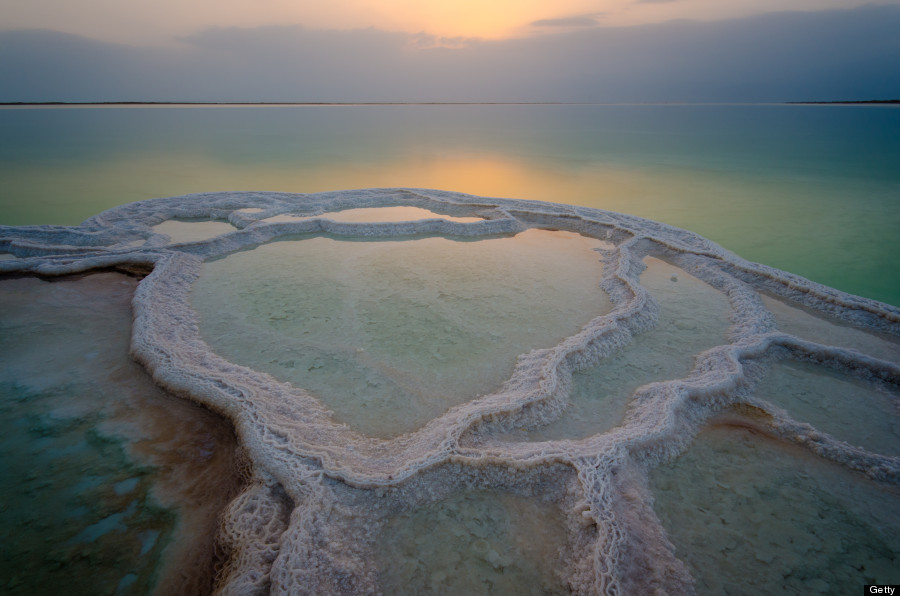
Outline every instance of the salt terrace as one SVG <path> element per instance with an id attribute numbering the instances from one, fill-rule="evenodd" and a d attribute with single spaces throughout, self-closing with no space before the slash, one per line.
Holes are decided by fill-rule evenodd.
<path id="1" fill-rule="evenodd" d="M 232 423 L 239 444 L 240 492 L 226 505 L 215 535 L 222 552 L 212 585 L 221 594 L 452 593 L 724 593 L 745 589 L 834 591 L 881 581 L 900 564 L 900 423 L 900 309 L 835 290 L 741 258 L 692 233 L 640 218 L 582 207 L 414 189 L 371 189 L 306 195 L 238 192 L 155 199 L 113 208 L 76 226 L 0 227 L 0 290 L 24 276 L 55 280 L 118 270 L 140 280 L 134 289 L 130 354 L 163 390 L 221 415 Z"/>

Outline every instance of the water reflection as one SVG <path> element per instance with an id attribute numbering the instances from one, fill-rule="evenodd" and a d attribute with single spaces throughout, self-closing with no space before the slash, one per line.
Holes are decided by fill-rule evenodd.
<path id="1" fill-rule="evenodd" d="M 774 106 L 346 106 L 340 107 L 0 110 L 0 224 L 73 224 L 105 209 L 130 201 L 197 192 L 239 190 L 306 192 L 375 187 L 441 188 L 475 194 L 562 202 L 634 214 L 693 230 L 744 256 L 850 292 L 900 304 L 900 284 L 893 256 L 900 250 L 900 192 L 900 110 Z"/>
<path id="2" fill-rule="evenodd" d="M 511 375 L 517 356 L 536 348 L 551 348 L 612 306 L 599 286 L 603 268 L 595 249 L 605 243 L 572 233 L 531 229 L 512 237 L 462 241 L 439 237 L 400 241 L 358 242 L 321 237 L 275 242 L 204 264 L 203 271 L 192 292 L 190 300 L 201 316 L 201 336 L 221 356 L 313 392 L 343 421 L 372 436 L 392 436 L 418 428 L 451 407 L 498 388 Z"/>
<path id="3" fill-rule="evenodd" d="M 416 221 L 426 219 L 441 219 L 463 223 L 470 223 L 484 220 L 479 217 L 455 217 L 442 214 L 418 207 L 407 207 L 397 206 L 394 207 L 359 208 L 330 212 L 315 216 L 306 216 L 290 214 L 283 214 L 267 218 L 262 221 L 270 223 L 297 221 L 314 217 L 323 217 L 334 221 L 349 222 L 387 222 Z M 246 213 L 250 210 L 241 210 Z"/>

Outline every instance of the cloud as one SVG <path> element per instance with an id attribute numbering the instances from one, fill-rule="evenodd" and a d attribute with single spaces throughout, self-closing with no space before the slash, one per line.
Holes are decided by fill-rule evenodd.
<path id="1" fill-rule="evenodd" d="M 421 49 L 419 50 L 438 48 L 463 48 L 479 40 L 476 38 L 457 36 L 451 37 L 434 35 L 425 33 L 420 33 L 407 36 L 407 41 L 405 47 L 408 49 Z"/>
<path id="2" fill-rule="evenodd" d="M 862 99 L 900 97 L 900 6 L 871 6 L 857 9 L 798 13 L 780 13 L 709 23 L 681 21 L 635 27 L 562 27 L 540 36 L 498 41 L 454 40 L 371 29 L 332 31 L 295 26 L 209 29 L 184 38 L 179 49 L 159 49 L 110 44 L 48 31 L 0 31 L 0 101 L 435 101 L 700 102 Z"/>
<path id="3" fill-rule="evenodd" d="M 558 27 L 565 28 L 588 27 L 594 27 L 598 25 L 598 17 L 602 16 L 606 13 L 593 13 L 584 15 L 561 18 L 543 19 L 532 22 L 529 26 L 542 28 L 547 27 L 554 28 Z"/>

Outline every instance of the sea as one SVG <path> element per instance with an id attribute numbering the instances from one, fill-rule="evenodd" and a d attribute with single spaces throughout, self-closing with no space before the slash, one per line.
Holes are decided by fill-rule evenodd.
<path id="1" fill-rule="evenodd" d="M 900 108 L 887 105 L 611 105 L 531 104 L 419 105 L 166 105 L 14 106 L 0 110 L 0 225 L 75 224 L 105 209 L 131 201 L 199 192 L 237 190 L 308 192 L 375 187 L 437 188 L 488 196 L 531 199 L 594 207 L 641 216 L 694 231 L 747 259 L 783 269 L 854 294 L 900 306 Z"/>

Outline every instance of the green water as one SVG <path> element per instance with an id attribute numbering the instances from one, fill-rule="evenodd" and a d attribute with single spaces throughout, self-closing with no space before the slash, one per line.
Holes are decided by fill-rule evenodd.
<path id="1" fill-rule="evenodd" d="M 565 542 L 564 521 L 553 506 L 536 500 L 494 492 L 459 493 L 447 499 L 395 517 L 389 521 L 379 537 L 376 552 L 380 587 L 385 594 L 428 594 L 441 595 L 474 594 L 548 595 L 568 593 L 553 570 L 559 566 L 560 552 Z"/>
<path id="2" fill-rule="evenodd" d="M 128 298 L 135 283 L 110 273 L 74 281 L 49 283 L 29 278 L 0 281 L 0 301 L 4 306 L 0 319 L 0 358 L 4 364 L 0 379 L 0 487 L 0 591 L 11 594 L 105 593 L 128 594 L 150 593 L 166 542 L 170 539 L 177 516 L 150 497 L 156 470 L 126 453 L 126 442 L 113 421 L 116 409 L 129 402 L 129 392 L 137 393 L 146 388 L 130 381 L 136 367 L 126 360 L 128 311 Z M 91 308 L 90 302 L 108 301 L 105 309 Z"/>
<path id="3" fill-rule="evenodd" d="M 267 190 L 301 192 L 389 186 L 442 188 L 481 195 L 525 198 L 590 206 L 638 215 L 693 230 L 750 259 L 778 267 L 843 290 L 900 305 L 900 270 L 896 262 L 900 241 L 900 109 L 874 106 L 691 105 L 486 105 L 402 106 L 223 107 L 0 109 L 0 224 L 75 224 L 106 208 L 140 199 L 216 190 Z"/>
<path id="4" fill-rule="evenodd" d="M 710 428 L 699 435 L 690 449 L 676 460 L 651 471 L 651 485 L 654 495 L 654 508 L 676 550 L 675 554 L 687 564 L 697 584 L 698 594 L 852 594 L 865 585 L 897 583 L 900 518 L 897 506 L 898 488 L 870 483 L 866 478 L 798 450 L 793 450 L 740 428 Z"/>
<path id="5" fill-rule="evenodd" d="M 52 404 L 66 398 L 66 391 L 32 393 L 18 386 L 0 383 L 0 413 L 3 417 L 3 439 L 0 445 L 0 473 L 10 481 L 0 486 L 0 538 L 0 574 L 3 593 L 27 595 L 68 593 L 73 594 L 107 593 L 126 594 L 150 593 L 161 556 L 176 519 L 174 514 L 155 503 L 150 494 L 153 476 L 151 468 L 137 465 L 125 454 L 120 441 L 97 431 L 99 414 L 82 418 L 60 418 L 53 416 Z"/>
<path id="6" fill-rule="evenodd" d="M 212 414 L 162 392 L 128 355 L 131 317 L 130 300 L 138 281 L 120 274 L 103 273 L 49 282 L 30 277 L 0 280 L 0 542 L 0 593 L 12 595 L 201 594 L 211 590 L 214 554 L 212 539 L 220 509 L 232 496 L 233 433 Z"/>
<path id="7" fill-rule="evenodd" d="M 190 297 L 200 316 L 202 337 L 218 355 L 312 391 L 340 420 L 371 436 L 392 436 L 417 429 L 452 406 L 497 389 L 513 372 L 517 356 L 536 348 L 551 348 L 595 317 L 611 310 L 611 303 L 599 287 L 603 269 L 595 249 L 604 243 L 569 232 L 528 230 L 515 236 L 468 241 L 438 237 L 402 241 L 350 242 L 324 237 L 271 243 L 206 263 Z"/>
<path id="8" fill-rule="evenodd" d="M 507 434 L 508 439 L 538 441 L 588 437 L 611 429 L 623 422 L 628 404 L 635 390 L 648 383 L 687 376 L 693 367 L 696 355 L 715 346 L 727 343 L 730 307 L 725 295 L 679 268 L 649 256 L 644 261 L 648 268 L 641 274 L 640 282 L 658 302 L 660 310 L 658 323 L 654 328 L 637 335 L 629 345 L 604 358 L 596 365 L 573 375 L 569 405 L 560 417 L 547 425 L 527 432 L 518 431 Z"/>
<path id="9" fill-rule="evenodd" d="M 900 427 L 896 419 L 900 395 L 895 385 L 875 385 L 805 362 L 777 363 L 756 389 L 756 395 L 785 409 L 797 420 L 811 424 L 816 428 L 852 445 L 859 446 L 876 453 L 895 456 L 900 455 Z"/>

